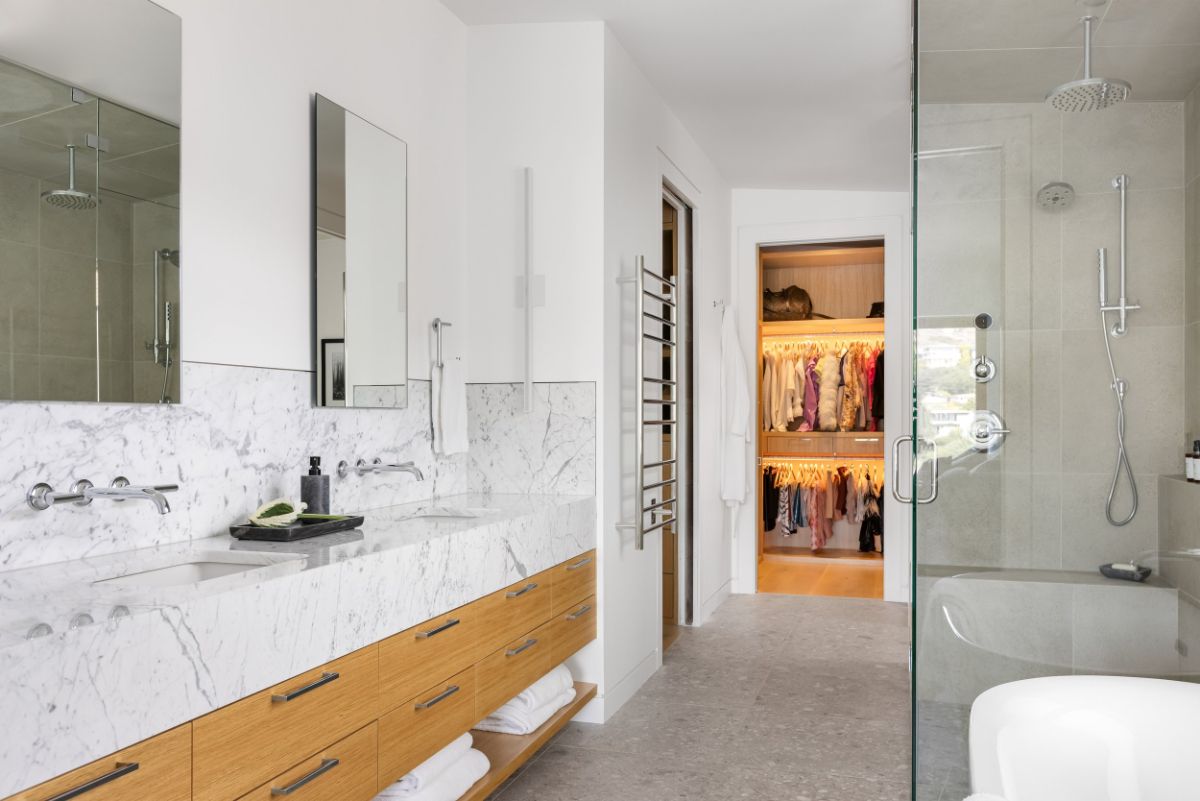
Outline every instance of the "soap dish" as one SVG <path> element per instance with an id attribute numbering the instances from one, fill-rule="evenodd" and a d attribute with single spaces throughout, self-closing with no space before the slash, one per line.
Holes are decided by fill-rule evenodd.
<path id="1" fill-rule="evenodd" d="M 301 519 L 288 526 L 274 527 L 255 526 L 248 524 L 230 526 L 230 534 L 237 539 L 280 542 L 290 542 L 361 527 L 365 517 L 349 515 L 328 519 Z"/>

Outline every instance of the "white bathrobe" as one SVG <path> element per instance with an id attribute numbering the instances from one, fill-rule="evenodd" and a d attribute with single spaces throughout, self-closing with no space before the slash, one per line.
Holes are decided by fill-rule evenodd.
<path id="1" fill-rule="evenodd" d="M 721 454 L 722 465 L 721 498 L 731 507 L 745 502 L 747 490 L 747 468 L 746 457 L 748 446 L 752 441 L 751 401 L 746 364 L 738 339 L 734 309 L 727 305 L 724 309 L 722 321 L 721 404 L 722 447 Z"/>

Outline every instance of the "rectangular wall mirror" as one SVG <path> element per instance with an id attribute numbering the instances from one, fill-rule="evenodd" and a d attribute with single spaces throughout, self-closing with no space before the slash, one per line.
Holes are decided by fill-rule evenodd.
<path id="1" fill-rule="evenodd" d="M 22 25 L 0 26 L 0 400 L 172 403 L 180 400 L 179 370 L 180 18 L 146 0 L 0 0 L 0 19 L 22 20 Z"/>
<path id="2" fill-rule="evenodd" d="M 319 407 L 403 408 L 407 407 L 407 143 L 318 94 L 315 99 L 315 211 L 314 215 L 315 401 Z"/>

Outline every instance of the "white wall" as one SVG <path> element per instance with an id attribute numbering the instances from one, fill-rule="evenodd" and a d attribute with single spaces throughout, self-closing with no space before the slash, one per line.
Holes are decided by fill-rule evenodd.
<path id="1" fill-rule="evenodd" d="M 644 254 L 648 268 L 661 271 L 661 189 L 667 178 L 695 208 L 696 249 L 694 306 L 699 344 L 696 371 L 699 398 L 713 398 L 719 374 L 719 321 L 711 301 L 726 297 L 729 284 L 729 190 L 727 184 L 653 88 L 610 30 L 605 32 L 605 128 L 604 369 L 600 390 L 600 509 L 605 615 L 603 620 L 605 715 L 620 707 L 661 664 L 661 538 L 657 532 L 648 536 L 644 552 L 634 550 L 631 532 L 617 533 L 616 524 L 633 518 L 633 428 L 634 300 L 630 286 L 616 283 L 620 276 L 633 275 L 635 256 Z M 717 404 L 704 403 L 698 429 L 695 539 L 700 564 L 696 572 L 698 611 L 706 614 L 727 590 L 729 549 L 718 497 Z"/>
<path id="2" fill-rule="evenodd" d="M 756 326 L 759 305 L 757 248 L 760 243 L 882 236 L 886 237 L 885 264 L 886 327 L 885 336 L 885 429 L 889 452 L 885 466 L 890 471 L 890 445 L 895 437 L 910 431 L 898 422 L 910 419 L 904 391 L 911 379 L 911 258 L 912 250 L 910 198 L 907 192 L 858 192 L 738 189 L 733 191 L 732 218 L 735 235 L 732 256 L 736 271 L 734 281 L 741 344 L 752 373 L 757 373 Z M 885 498 L 885 599 L 906 602 L 909 593 L 910 507 L 893 502 L 890 496 Z M 733 546 L 733 590 L 744 593 L 756 592 L 759 503 L 753 501 L 738 508 Z M 749 444 L 747 465 L 752 474 L 751 488 L 757 483 L 756 443 Z"/>
<path id="3" fill-rule="evenodd" d="M 311 94 L 319 92 L 407 142 L 409 149 L 409 362 L 410 377 L 429 378 L 429 322 L 437 315 L 454 321 L 464 317 L 464 244 L 466 27 L 436 0 L 313 2 L 218 0 L 162 0 L 162 5 L 183 17 L 182 248 L 187 266 L 181 276 L 186 307 L 182 320 L 182 355 L 185 360 L 305 370 L 312 369 L 309 295 L 311 263 Z"/>
<path id="4" fill-rule="evenodd" d="M 532 270 L 544 286 L 544 297 L 534 306 L 532 322 L 533 381 L 595 380 L 601 361 L 601 305 L 595 302 L 600 292 L 604 218 L 603 199 L 603 22 L 507 25 L 470 27 L 468 35 L 467 234 L 467 279 L 469 375 L 475 383 L 524 380 L 524 310 L 517 302 L 517 277 L 524 275 L 525 202 L 523 168 L 532 167 Z"/>

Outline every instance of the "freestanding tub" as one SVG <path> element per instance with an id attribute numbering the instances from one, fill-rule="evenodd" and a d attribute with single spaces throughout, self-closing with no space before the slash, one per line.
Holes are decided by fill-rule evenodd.
<path id="1" fill-rule="evenodd" d="M 1005 801 L 1187 801 L 1200 798 L 1200 685 L 1179 681 L 1113 676 L 1059 676 L 1023 680 L 996 686 L 982 693 L 973 703 L 970 716 L 969 755 L 972 792 L 997 796 Z M 1138 632 L 1129 632 L 1129 648 L 1137 649 Z"/>

